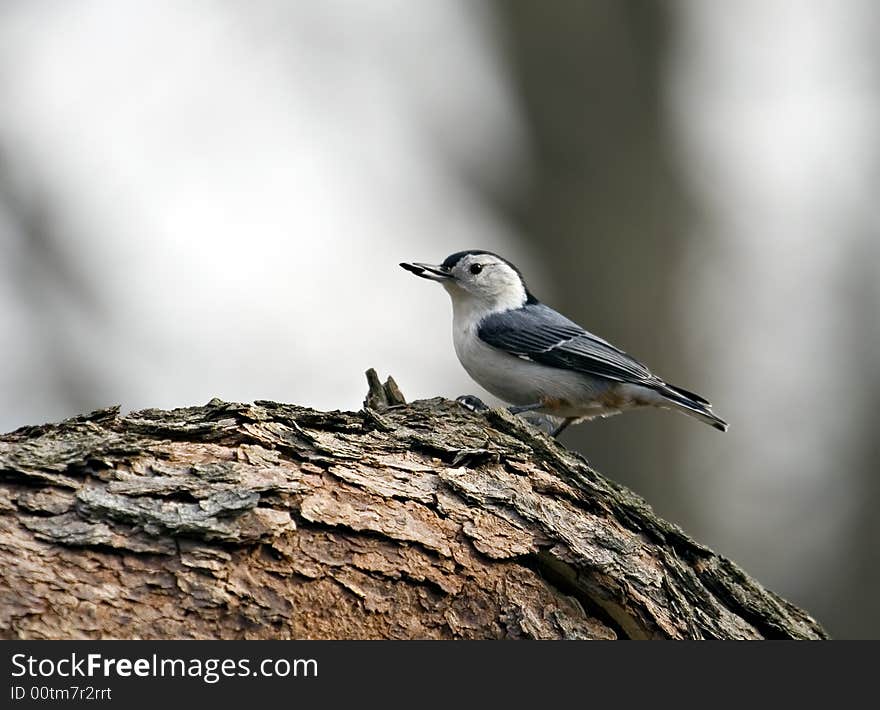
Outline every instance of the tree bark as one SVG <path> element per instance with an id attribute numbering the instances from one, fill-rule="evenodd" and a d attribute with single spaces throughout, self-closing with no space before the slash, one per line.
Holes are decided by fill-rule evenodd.
<path id="1" fill-rule="evenodd" d="M 595 473 L 582 458 L 503 409 L 477 414 L 441 398 L 405 404 L 392 379 L 383 387 L 371 371 L 369 395 L 361 412 L 328 412 L 265 401 L 241 405 L 214 400 L 202 407 L 134 412 L 122 417 L 116 407 L 57 423 L 24 428 L 0 438 L 0 636 L 7 638 L 559 638 L 569 639 L 662 638 L 825 638 L 825 632 L 808 614 L 763 588 L 735 565 L 656 516 L 640 497 Z"/>

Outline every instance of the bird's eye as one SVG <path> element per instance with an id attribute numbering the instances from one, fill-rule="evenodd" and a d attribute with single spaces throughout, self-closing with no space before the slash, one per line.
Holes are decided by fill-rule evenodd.
<path id="1" fill-rule="evenodd" d="M 477 263 L 476 264 L 472 264 L 469 269 L 471 274 L 477 275 L 477 274 L 481 273 L 483 267 L 481 264 Z"/>

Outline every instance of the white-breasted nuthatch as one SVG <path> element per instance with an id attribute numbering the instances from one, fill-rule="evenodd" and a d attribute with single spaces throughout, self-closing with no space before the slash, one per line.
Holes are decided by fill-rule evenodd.
<path id="1" fill-rule="evenodd" d="M 442 264 L 404 263 L 399 265 L 418 276 L 441 283 L 450 295 L 453 307 L 453 342 L 458 359 L 471 377 L 488 391 L 514 406 L 509 409 L 514 413 L 534 411 L 563 419 L 552 435 L 557 436 L 572 422 L 604 417 L 639 407 L 658 407 L 678 410 L 725 432 L 728 424 L 712 412 L 710 403 L 698 395 L 663 381 L 640 362 L 537 300 L 529 291 L 519 270 L 511 263 L 495 254 L 477 249 L 451 254 Z"/>

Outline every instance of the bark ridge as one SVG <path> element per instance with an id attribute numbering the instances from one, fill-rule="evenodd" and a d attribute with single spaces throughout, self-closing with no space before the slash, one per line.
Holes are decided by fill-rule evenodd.
<path id="1" fill-rule="evenodd" d="M 503 409 L 476 413 L 441 398 L 407 403 L 391 378 L 383 385 L 370 370 L 368 397 L 361 412 L 327 412 L 267 401 L 244 404 L 213 400 L 204 406 L 128 413 L 112 408 L 53 424 L 23 428 L 0 438 L 0 636 L 7 638 L 531 638 L 542 639 L 825 638 L 825 632 L 808 614 L 764 588 L 735 565 L 656 516 L 642 499 L 592 470 L 585 460 Z"/>

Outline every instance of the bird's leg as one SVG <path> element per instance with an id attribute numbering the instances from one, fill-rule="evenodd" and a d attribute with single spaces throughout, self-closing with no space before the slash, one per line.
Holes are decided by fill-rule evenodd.
<path id="1" fill-rule="evenodd" d="M 576 420 L 576 418 L 569 417 L 564 419 L 556 428 L 551 435 L 553 438 L 557 438 L 564 430 Z"/>
<path id="2" fill-rule="evenodd" d="M 473 395 L 463 395 L 456 398 L 456 402 L 472 412 L 481 412 L 490 409 L 481 399 Z M 546 402 L 539 402 L 527 405 L 509 406 L 507 411 L 515 415 L 538 410 L 546 407 Z M 577 418 L 566 418 L 552 431 L 551 436 L 554 438 L 558 437 L 566 428 L 577 420 Z"/>
<path id="3" fill-rule="evenodd" d="M 543 408 L 545 405 L 541 402 L 531 404 L 527 405 L 513 406 L 508 407 L 508 412 L 515 415 L 521 413 L 533 411 Z"/>
<path id="4" fill-rule="evenodd" d="M 468 410 L 476 412 L 488 410 L 490 408 L 481 399 L 473 395 L 463 395 L 456 398 L 456 401 Z"/>

